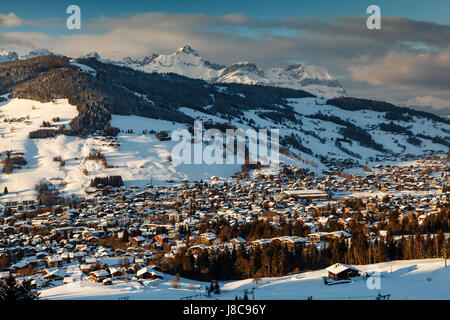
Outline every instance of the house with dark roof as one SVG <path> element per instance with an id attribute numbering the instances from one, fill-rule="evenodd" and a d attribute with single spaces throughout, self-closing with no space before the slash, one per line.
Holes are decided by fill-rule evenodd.
<path id="1" fill-rule="evenodd" d="M 347 280 L 353 277 L 359 276 L 360 274 L 360 270 L 354 267 L 345 264 L 339 263 L 337 263 L 325 269 L 327 271 L 328 277 L 333 279 L 334 280 Z"/>

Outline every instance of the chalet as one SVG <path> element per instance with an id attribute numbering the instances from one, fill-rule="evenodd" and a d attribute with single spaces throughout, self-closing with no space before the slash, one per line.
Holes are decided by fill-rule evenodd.
<path id="1" fill-rule="evenodd" d="M 217 236 L 213 233 L 210 232 L 201 234 L 200 235 L 198 240 L 200 244 L 209 245 L 218 243 L 217 242 Z"/>
<path id="2" fill-rule="evenodd" d="M 195 253 L 193 254 L 197 254 L 204 250 L 209 250 L 210 248 L 211 247 L 204 244 L 198 244 L 193 246 L 192 246 L 188 249 L 189 251 Z"/>
<path id="3" fill-rule="evenodd" d="M 245 245 L 247 242 L 244 238 L 240 237 L 232 239 L 231 238 L 230 242 L 237 245 L 238 246 L 242 244 L 243 245 Z"/>
<path id="4" fill-rule="evenodd" d="M 109 277 L 109 275 L 108 271 L 104 270 L 96 270 L 98 271 L 94 271 L 90 272 L 90 279 L 93 281 L 97 282 L 101 282 L 105 279 Z"/>
<path id="5" fill-rule="evenodd" d="M 44 279 L 49 280 L 55 281 L 60 280 L 64 280 L 66 273 L 64 270 L 56 268 L 51 268 L 53 269 L 47 269 L 43 271 L 43 275 Z"/>
<path id="6" fill-rule="evenodd" d="M 308 235 L 309 241 L 314 242 L 318 242 L 324 240 L 328 234 L 327 232 L 313 232 L 315 233 L 311 233 Z"/>
<path id="7" fill-rule="evenodd" d="M 48 256 L 45 258 L 47 265 L 49 268 L 54 267 L 61 267 L 62 265 L 63 260 L 60 255 L 51 255 L 53 256 Z"/>
<path id="8" fill-rule="evenodd" d="M 14 273 L 20 275 L 24 275 L 31 274 L 33 270 L 33 265 L 31 261 L 23 261 L 13 265 L 11 269 L 12 269 Z"/>
<path id="9" fill-rule="evenodd" d="M 296 236 L 282 236 L 280 237 L 274 238 L 271 240 L 277 240 L 286 245 L 287 245 L 288 249 L 290 250 L 294 250 L 297 246 L 298 245 L 306 242 L 308 238 L 304 238 Z"/>
<path id="10" fill-rule="evenodd" d="M 132 266 L 125 266 L 121 268 L 121 270 L 123 273 L 124 274 L 134 274 L 136 273 L 136 269 Z"/>
<path id="11" fill-rule="evenodd" d="M 112 269 L 111 267 L 109 271 L 111 276 L 111 277 L 115 277 L 123 275 L 123 274 L 122 270 L 121 270 L 117 268 L 112 267 Z"/>
<path id="12" fill-rule="evenodd" d="M 136 275 L 138 279 L 162 279 L 163 277 L 159 275 L 152 271 L 151 272 L 152 268 L 150 267 L 146 267 L 139 270 L 138 270 Z"/>
<path id="13" fill-rule="evenodd" d="M 351 235 L 345 231 L 332 231 L 334 232 L 330 232 L 325 235 L 325 238 L 330 239 L 337 239 L 342 237 L 347 238 L 351 237 Z"/>
<path id="14" fill-rule="evenodd" d="M 254 247 L 260 247 L 271 243 L 271 240 L 269 239 L 257 239 L 259 240 L 255 240 L 251 242 L 251 245 Z"/>
<path id="15" fill-rule="evenodd" d="M 139 246 L 143 243 L 145 242 L 145 238 L 141 236 L 137 236 L 139 237 L 134 237 L 130 239 L 130 244 L 133 246 Z"/>
<path id="16" fill-rule="evenodd" d="M 0 272 L 0 281 L 3 280 L 4 280 L 10 277 L 10 272 L 8 271 L 2 271 L 4 272 Z"/>
<path id="17" fill-rule="evenodd" d="M 3 204 L 5 208 L 22 210 L 25 209 L 35 209 L 36 207 L 36 201 L 34 200 L 25 200 L 21 201 L 4 201 Z"/>
<path id="18" fill-rule="evenodd" d="M 76 255 L 72 252 L 63 252 L 61 255 L 61 259 L 66 262 L 69 262 L 73 260 L 75 256 Z"/>
<path id="19" fill-rule="evenodd" d="M 169 239 L 168 235 L 166 234 L 161 234 L 157 235 L 152 239 L 156 242 L 161 243 L 159 244 L 167 243 Z"/>
<path id="20" fill-rule="evenodd" d="M 355 277 L 360 275 L 360 270 L 351 266 L 345 264 L 339 263 L 337 263 L 325 269 L 328 273 L 328 277 L 333 279 L 334 280 L 344 280 L 352 278 L 350 277 Z"/>

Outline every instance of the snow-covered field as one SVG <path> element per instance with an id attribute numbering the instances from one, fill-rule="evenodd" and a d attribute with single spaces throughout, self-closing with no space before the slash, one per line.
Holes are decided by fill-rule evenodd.
<path id="1" fill-rule="evenodd" d="M 41 103 L 31 100 L 13 99 L 5 103 L 0 103 L 0 152 L 4 154 L 5 150 L 23 154 L 27 164 L 20 169 L 14 169 L 13 174 L 2 174 L 1 184 L 8 187 L 11 197 L 18 195 L 27 199 L 34 194 L 34 186 L 43 179 L 63 179 L 70 173 L 75 154 L 79 151 L 77 139 L 60 135 L 54 139 L 28 139 L 29 132 L 40 129 L 43 121 L 47 121 L 54 125 L 64 125 L 69 126 L 69 122 L 78 114 L 76 107 L 69 104 L 67 100 L 58 100 L 54 103 Z M 56 155 L 68 160 L 68 166 L 62 169 L 52 160 Z M 61 118 L 58 123 L 51 120 L 57 117 Z"/>
<path id="2" fill-rule="evenodd" d="M 388 262 L 355 267 L 364 272 L 378 267 L 381 274 L 381 289 L 369 289 L 365 277 L 356 278 L 350 283 L 345 283 L 328 286 L 323 283 L 322 277 L 324 270 L 303 273 L 275 278 L 262 278 L 258 284 L 251 279 L 246 280 L 219 282 L 222 291 L 221 295 L 213 295 L 209 298 L 205 294 L 205 287 L 208 283 L 184 279 L 180 279 L 178 288 L 173 288 L 172 283 L 174 276 L 166 275 L 161 279 L 140 282 L 134 281 L 106 286 L 85 280 L 80 283 L 66 284 L 42 290 L 40 298 L 47 299 L 168 299 L 176 300 L 189 297 L 193 299 L 219 299 L 232 300 L 237 296 L 242 297 L 245 291 L 254 288 L 254 300 L 269 299 L 302 300 L 310 297 L 314 300 L 374 300 L 379 293 L 383 295 L 391 294 L 390 299 L 412 300 L 417 299 L 450 299 L 450 268 L 444 268 L 444 259 L 426 259 L 422 260 L 409 260 Z M 253 294 L 249 294 L 249 298 L 253 299 Z"/>
<path id="3" fill-rule="evenodd" d="M 117 137 L 121 147 L 115 148 L 110 146 L 100 137 L 89 136 L 85 139 L 60 135 L 55 138 L 37 139 L 28 139 L 29 132 L 39 129 L 43 121 L 49 121 L 53 125 L 69 125 L 70 121 L 78 114 L 76 107 L 68 104 L 67 100 L 58 100 L 54 103 L 41 103 L 33 100 L 13 99 L 0 104 L 0 152 L 5 156 L 5 152 L 10 150 L 16 153 L 23 153 L 27 164 L 9 174 L 1 174 L 1 187 L 7 186 L 10 194 L 2 197 L 3 201 L 18 196 L 23 199 L 32 199 L 36 196 L 34 186 L 42 181 L 51 182 L 68 195 L 83 193 L 84 188 L 88 187 L 91 179 L 97 176 L 121 175 L 126 186 L 134 185 L 143 186 L 149 183 L 164 184 L 168 180 L 181 181 L 185 179 L 191 181 L 209 179 L 212 175 L 225 178 L 240 171 L 240 164 L 215 166 L 206 164 L 192 165 L 176 165 L 168 159 L 174 145 L 178 143 L 174 141 L 159 141 L 154 134 L 142 134 L 142 130 L 169 131 L 185 127 L 185 125 L 162 120 L 151 119 L 134 116 L 112 115 L 111 124 L 124 130 L 133 129 L 133 134 L 120 133 Z M 110 167 L 105 169 L 101 163 L 84 159 L 88 154 L 97 149 L 104 154 Z M 59 156 L 65 161 L 64 167 L 52 159 Z M 59 123 L 51 120 L 56 117 L 60 117 Z M 88 171 L 87 175 L 82 174 L 84 169 Z"/>

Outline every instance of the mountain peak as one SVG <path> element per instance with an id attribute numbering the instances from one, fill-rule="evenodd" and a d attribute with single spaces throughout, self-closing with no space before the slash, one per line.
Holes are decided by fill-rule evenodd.
<path id="1" fill-rule="evenodd" d="M 29 53 L 21 57 L 21 59 L 25 59 L 37 57 L 42 56 L 55 55 L 57 55 L 52 52 L 46 49 L 36 49 L 29 52 Z"/>
<path id="2" fill-rule="evenodd" d="M 191 47 L 187 45 L 182 47 L 181 47 L 176 50 L 175 55 L 183 53 L 188 54 L 192 54 L 196 56 L 199 56 L 199 53 L 191 48 Z"/>
<path id="3" fill-rule="evenodd" d="M 146 56 L 141 58 L 136 59 L 131 57 L 126 57 L 121 60 L 120 63 L 124 65 L 135 65 L 143 67 L 150 63 L 160 55 L 157 54 L 151 54 L 150 56 Z"/>
<path id="4" fill-rule="evenodd" d="M 246 61 L 242 61 L 233 64 L 226 68 L 222 71 L 221 76 L 235 72 L 246 72 L 255 74 L 261 77 L 264 77 L 264 73 L 261 69 L 260 71 L 256 65 L 256 64 Z"/>
<path id="5" fill-rule="evenodd" d="M 93 51 L 95 52 L 91 52 L 85 55 L 78 57 L 81 58 L 94 58 L 98 60 L 100 60 L 100 56 L 97 52 Z"/>
<path id="6" fill-rule="evenodd" d="M 294 65 L 290 65 L 286 67 L 285 68 L 286 71 L 290 71 L 299 69 L 303 69 L 303 65 L 299 64 L 292 64 Z"/>
<path id="7" fill-rule="evenodd" d="M 0 49 L 0 62 L 15 61 L 19 60 L 18 59 L 18 54 L 14 51 L 5 50 L 1 48 Z"/>

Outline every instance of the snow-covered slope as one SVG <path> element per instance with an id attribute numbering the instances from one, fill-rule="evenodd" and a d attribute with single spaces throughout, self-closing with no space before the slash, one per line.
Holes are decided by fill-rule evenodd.
<path id="1" fill-rule="evenodd" d="M 254 84 L 262 84 L 269 85 L 270 81 L 267 79 L 265 77 L 264 71 L 259 69 L 255 64 L 248 62 L 239 62 L 231 65 L 223 69 L 220 73 L 217 79 L 216 78 L 217 82 L 233 83 Z"/>
<path id="2" fill-rule="evenodd" d="M 269 80 L 271 85 L 296 89 L 301 89 L 312 93 L 317 96 L 327 98 L 327 99 L 346 95 L 345 89 L 341 85 L 340 83 L 331 76 L 325 68 L 319 66 L 305 65 L 307 66 L 297 65 L 294 65 L 286 67 L 278 67 L 267 70 L 266 75 Z"/>
<path id="3" fill-rule="evenodd" d="M 135 60 L 129 57 L 125 58 L 120 62 L 118 64 L 134 68 L 135 69 L 147 72 L 169 73 L 170 72 L 180 74 L 192 78 L 197 78 L 207 80 L 213 80 L 219 75 L 219 69 L 215 66 L 207 61 L 203 60 L 196 51 L 187 46 L 178 49 L 175 53 L 168 55 L 158 55 L 154 54 L 150 56 L 137 60 Z"/>
<path id="4" fill-rule="evenodd" d="M 378 294 L 386 295 L 390 293 L 390 299 L 395 300 L 446 300 L 450 299 L 450 268 L 444 268 L 444 261 L 440 259 L 426 259 L 422 260 L 408 260 L 388 262 L 372 265 L 356 266 L 361 272 L 372 271 L 377 267 L 380 273 L 380 288 L 368 289 L 366 277 L 357 277 L 350 283 L 345 283 L 328 286 L 324 284 L 322 277 L 324 270 L 309 272 L 274 278 L 263 278 L 259 283 L 255 283 L 252 279 L 236 281 L 219 282 L 221 287 L 221 295 L 212 295 L 209 299 L 205 293 L 205 287 L 207 283 L 185 279 L 180 279 L 179 288 L 173 288 L 171 283 L 176 277 L 165 274 L 163 279 L 144 281 L 117 282 L 110 286 L 104 286 L 86 279 L 80 282 L 57 286 L 40 291 L 42 299 L 122 299 L 126 298 L 131 300 L 148 299 L 177 300 L 188 297 L 195 300 L 222 299 L 227 300 L 233 300 L 236 296 L 243 297 L 244 291 L 254 289 L 254 300 L 279 300 L 306 300 L 310 296 L 314 300 L 375 300 Z M 249 299 L 253 299 L 253 294 L 249 294 Z"/>
<path id="5" fill-rule="evenodd" d="M 27 54 L 19 57 L 20 60 L 27 59 L 42 56 L 55 55 L 59 55 L 61 54 L 56 54 L 46 49 L 37 49 L 31 51 Z"/>
<path id="6" fill-rule="evenodd" d="M 1 173 L 1 185 L 8 187 L 9 195 L 1 197 L 3 201 L 18 196 L 23 199 L 35 198 L 34 186 L 42 181 L 52 183 L 66 195 L 81 194 L 95 176 L 121 175 L 127 186 L 133 185 L 144 186 L 151 181 L 155 184 L 166 184 L 168 179 L 180 182 L 185 179 L 191 181 L 209 178 L 214 175 L 225 178 L 240 171 L 240 165 L 224 165 L 220 166 L 200 165 L 176 165 L 168 160 L 175 141 L 159 141 L 154 134 L 143 135 L 142 130 L 169 131 L 179 128 L 186 128 L 183 124 L 134 116 L 113 116 L 110 124 L 125 131 L 132 129 L 135 133 L 122 133 L 118 135 L 119 148 L 115 147 L 101 137 L 90 136 L 85 139 L 71 136 L 59 135 L 55 138 L 31 139 L 27 136 L 30 132 L 41 128 L 42 121 L 48 121 L 54 126 L 69 125 L 70 120 L 78 114 L 76 107 L 68 104 L 67 100 L 58 100 L 54 103 L 41 103 L 33 100 L 13 99 L 0 104 L 0 159 L 4 158 L 7 151 L 12 151 L 12 155 L 23 153 L 27 164 L 9 174 Z M 105 169 L 100 162 L 85 160 L 86 155 L 95 150 L 100 150 L 105 156 L 110 167 Z M 60 157 L 66 163 L 61 167 L 54 157 Z M 61 119 L 57 122 L 51 120 L 57 117 Z M 86 168 L 88 175 L 82 173 Z"/>
<path id="7" fill-rule="evenodd" d="M 19 197 L 29 198 L 34 196 L 34 186 L 43 179 L 47 181 L 60 182 L 69 176 L 71 164 L 79 150 L 73 145 L 76 139 L 64 136 L 59 136 L 54 139 L 28 139 L 29 132 L 39 129 L 43 121 L 48 121 L 55 125 L 69 125 L 70 120 L 78 114 L 76 107 L 68 104 L 67 100 L 59 100 L 54 103 L 41 103 L 30 100 L 14 99 L 0 105 L 0 150 L 3 160 L 5 151 L 12 151 L 14 155 L 22 152 L 27 164 L 20 169 L 14 169 L 11 174 L 1 173 L 1 179 L 2 185 L 10 187 L 12 192 L 8 197 Z M 69 166 L 63 169 L 56 165 L 52 158 L 59 156 L 68 160 Z M 51 120 L 58 117 L 60 119 L 57 123 Z M 71 188 L 69 183 L 67 191 Z"/>
<path id="8" fill-rule="evenodd" d="M 258 68 L 254 63 L 248 62 L 241 62 L 235 63 L 229 66 L 224 66 L 212 63 L 202 58 L 197 51 L 188 46 L 185 46 L 178 49 L 173 54 L 165 55 L 159 55 L 155 54 L 139 59 L 135 59 L 128 57 L 116 63 L 116 64 L 147 72 L 152 72 L 165 73 L 172 72 L 192 78 L 196 78 L 214 82 L 254 84 L 274 86 L 305 90 L 321 97 L 328 98 L 343 96 L 346 94 L 344 89 L 339 82 L 331 77 L 327 70 L 322 67 L 309 65 L 308 66 L 296 65 L 285 67 L 277 67 L 264 70 Z"/>
<path id="9" fill-rule="evenodd" d="M 22 56 L 19 56 L 17 52 L 13 51 L 9 51 L 2 49 L 0 49 L 0 63 L 5 62 L 21 60 L 37 57 L 42 56 L 53 55 L 57 55 L 61 56 L 60 54 L 56 54 L 46 49 L 37 49 L 33 50 Z"/>
<path id="10" fill-rule="evenodd" d="M 13 51 L 9 51 L 2 49 L 0 49 L 0 63 L 4 62 L 13 61 L 17 61 L 19 58 L 17 53 Z"/>
<path id="11" fill-rule="evenodd" d="M 81 59 L 84 58 L 95 58 L 99 60 L 101 59 L 99 54 L 96 52 L 91 52 L 87 54 L 79 57 L 77 57 Z"/>
<path id="12" fill-rule="evenodd" d="M 56 184 L 66 194 L 82 194 L 94 176 L 120 175 L 128 186 L 133 184 L 144 186 L 151 181 L 155 184 L 165 184 L 168 179 L 180 182 L 185 179 L 192 181 L 216 176 L 227 179 L 241 170 L 241 165 L 177 165 L 169 161 L 169 156 L 176 141 L 159 141 L 154 134 L 148 134 L 149 130 L 170 132 L 180 128 L 186 128 L 186 124 L 136 116 L 112 115 L 111 126 L 122 129 L 115 141 L 109 141 L 100 136 L 96 137 L 90 135 L 86 138 L 59 135 L 55 138 L 33 139 L 28 138 L 29 132 L 39 129 L 43 121 L 49 121 L 53 126 L 69 125 L 71 119 L 78 115 L 76 107 L 68 104 L 67 100 L 58 100 L 54 103 L 42 103 L 32 100 L 11 99 L 0 103 L 0 144 L 1 160 L 5 155 L 5 150 L 24 154 L 27 164 L 20 169 L 14 169 L 11 174 L 1 173 L 2 186 L 7 186 L 12 197 L 18 195 L 22 198 L 34 197 L 35 193 L 34 186 L 42 180 Z M 215 115 L 197 110 L 185 107 L 179 108 L 178 112 L 202 121 L 220 124 L 225 123 L 244 130 L 254 127 L 279 130 L 281 140 L 292 135 L 296 136 L 302 148 L 295 144 L 287 146 L 292 155 L 280 154 L 280 161 L 309 169 L 317 173 L 329 168 L 322 162 L 320 158 L 344 160 L 350 159 L 371 165 L 375 158 L 383 159 L 386 155 L 397 154 L 397 159 L 407 154 L 422 155 L 428 150 L 444 153 L 449 149 L 445 146 L 429 139 L 417 138 L 421 145 L 412 144 L 407 135 L 384 131 L 379 129 L 380 124 L 386 123 L 385 112 L 377 112 L 370 110 L 349 111 L 325 104 L 323 100 L 312 98 L 291 99 L 289 103 L 295 113 L 296 121 L 301 121 L 301 126 L 289 119 L 279 123 L 265 117 L 264 109 L 245 111 L 243 117 L 224 117 L 219 113 Z M 345 127 L 327 119 L 314 118 L 319 112 L 323 115 L 334 116 L 359 126 L 368 132 L 374 141 L 386 149 L 387 154 L 362 145 L 357 141 L 346 139 L 339 130 Z M 415 136 L 422 134 L 430 136 L 449 137 L 450 125 L 415 116 L 407 122 L 400 120 L 395 123 L 406 128 Z M 83 160 L 87 155 L 97 149 L 103 153 L 110 167 L 105 169 L 100 162 Z M 65 163 L 62 167 L 52 159 L 60 156 Z M 51 120 L 58 116 L 61 121 L 55 122 Z M 341 139 L 341 146 L 336 144 L 337 139 Z M 252 123 L 241 120 L 252 119 Z M 88 175 L 82 173 L 86 168 Z M 119 146 L 114 146 L 114 142 L 118 142 Z M 354 154 L 347 154 L 349 149 Z"/>

